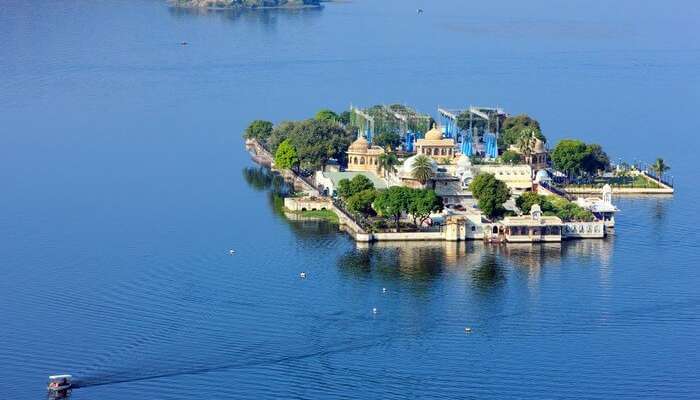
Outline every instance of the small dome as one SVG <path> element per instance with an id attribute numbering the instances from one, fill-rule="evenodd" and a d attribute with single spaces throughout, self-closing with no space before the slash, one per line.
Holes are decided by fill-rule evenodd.
<path id="1" fill-rule="evenodd" d="M 546 170 L 540 170 L 536 173 L 535 178 L 535 182 L 546 182 L 551 181 L 551 178 Z"/>
<path id="2" fill-rule="evenodd" d="M 367 140 L 362 136 L 360 136 L 349 146 L 349 150 L 354 151 L 365 151 L 369 149 L 369 144 Z"/>
<path id="3" fill-rule="evenodd" d="M 415 155 L 406 159 L 399 169 L 399 176 L 401 177 L 412 178 L 413 168 L 414 163 L 416 158 L 422 155 Z M 431 168 L 433 174 L 437 173 L 438 167 L 436 162 L 432 158 L 426 157 L 430 160 Z M 427 156 L 422 156 L 425 157 Z"/>
<path id="4" fill-rule="evenodd" d="M 464 154 L 462 154 L 457 161 L 457 166 L 458 168 L 465 167 L 471 167 L 471 161 L 469 157 Z"/>
<path id="5" fill-rule="evenodd" d="M 433 127 L 425 134 L 425 139 L 428 140 L 440 140 L 444 137 L 440 129 L 434 124 L 433 123 Z"/>
<path id="6" fill-rule="evenodd" d="M 542 140 L 535 138 L 535 140 L 533 148 L 533 152 L 536 153 L 545 153 L 546 151 L 544 144 L 544 143 Z"/>

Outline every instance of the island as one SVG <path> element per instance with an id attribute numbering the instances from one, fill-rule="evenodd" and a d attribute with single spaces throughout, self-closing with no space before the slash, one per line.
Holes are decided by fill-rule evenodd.
<path id="1" fill-rule="evenodd" d="M 172 0 L 170 3 L 177 7 L 203 8 L 218 9 L 253 8 L 288 8 L 311 7 L 320 7 L 321 0 Z"/>
<path id="2" fill-rule="evenodd" d="M 613 203 L 613 194 L 671 195 L 675 190 L 667 172 L 670 168 L 661 157 L 651 164 L 612 162 L 601 145 L 576 139 L 563 139 L 551 148 L 538 121 L 525 114 L 511 115 L 499 107 L 438 108 L 434 117 L 400 103 L 363 108 L 353 107 L 340 113 L 327 109 L 321 110 L 311 119 L 274 123 L 262 120 L 253 121 L 243 133 L 248 151 L 256 162 L 269 167 L 293 188 L 279 201 L 286 214 L 298 218 L 320 218 L 335 222 L 359 242 L 411 240 L 480 240 L 499 243 L 559 242 L 571 239 L 600 239 L 614 233 L 616 207 Z"/>

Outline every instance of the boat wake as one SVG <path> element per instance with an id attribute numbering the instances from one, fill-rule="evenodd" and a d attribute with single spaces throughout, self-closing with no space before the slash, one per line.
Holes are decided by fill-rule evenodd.
<path id="1" fill-rule="evenodd" d="M 186 368 L 180 368 L 153 370 L 123 371 L 102 375 L 89 376 L 79 379 L 74 379 L 72 388 L 80 388 L 102 386 L 180 376 L 185 375 L 195 375 L 240 368 L 247 368 L 295 361 L 360 350 L 384 345 L 387 340 L 377 340 L 370 343 L 362 344 L 351 344 L 292 355 L 280 356 L 260 356 L 241 362 L 228 362 L 212 365 L 203 365 Z M 243 354 L 235 354 L 240 357 Z M 258 347 L 259 351 L 263 349 Z"/>

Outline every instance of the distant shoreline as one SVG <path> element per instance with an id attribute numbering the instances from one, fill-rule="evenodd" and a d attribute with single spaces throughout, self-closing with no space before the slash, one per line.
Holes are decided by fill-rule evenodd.
<path id="1" fill-rule="evenodd" d="M 320 1 L 316 4 L 301 4 L 289 3 L 271 6 L 269 5 L 253 5 L 231 4 L 227 6 L 207 5 L 208 1 L 203 1 L 201 2 L 189 0 L 185 1 L 179 0 L 169 0 L 169 3 L 172 7 L 186 9 L 197 9 L 217 11 L 236 10 L 259 10 L 282 9 L 314 9 L 323 7 L 322 3 L 331 1 Z M 202 3 L 201 5 L 197 3 Z"/>

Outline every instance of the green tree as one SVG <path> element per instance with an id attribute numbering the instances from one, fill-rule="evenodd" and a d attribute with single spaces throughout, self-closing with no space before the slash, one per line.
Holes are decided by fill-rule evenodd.
<path id="1" fill-rule="evenodd" d="M 376 134 L 373 138 L 373 143 L 384 148 L 389 147 L 394 148 L 398 147 L 401 142 L 401 137 L 397 132 L 393 131 L 383 131 Z"/>
<path id="2" fill-rule="evenodd" d="M 410 202 L 410 193 L 411 189 L 405 187 L 395 186 L 388 189 L 380 191 L 373 203 L 373 207 L 377 212 L 381 216 L 393 218 L 394 220 L 397 232 L 400 232 L 400 220 L 402 213 L 407 212 Z"/>
<path id="3" fill-rule="evenodd" d="M 588 149 L 585 143 L 579 140 L 569 139 L 565 139 L 558 142 L 551 154 L 551 157 L 554 167 L 560 171 L 567 173 L 573 173 L 577 174 L 584 170 L 584 161 L 588 154 Z"/>
<path id="4" fill-rule="evenodd" d="M 374 189 L 374 185 L 372 181 L 368 178 L 362 174 L 358 174 L 351 179 L 341 179 L 338 183 L 338 187 L 337 192 L 340 197 L 345 200 L 356 194 L 366 190 Z"/>
<path id="5" fill-rule="evenodd" d="M 608 156 L 603 150 L 601 145 L 595 144 L 588 144 L 586 147 L 586 155 L 584 158 L 582 166 L 584 170 L 590 174 L 594 174 L 598 171 L 603 170 L 608 170 L 610 167 L 610 161 Z"/>
<path id="6" fill-rule="evenodd" d="M 527 128 L 520 131 L 520 135 L 517 140 L 516 144 L 520 152 L 526 160 L 531 156 L 533 147 L 535 142 L 536 132 L 533 128 Z"/>
<path id="7" fill-rule="evenodd" d="M 271 139 L 271 147 L 280 139 L 289 139 L 297 151 L 301 167 L 308 169 L 320 169 L 333 157 L 343 164 L 346 156 L 346 151 L 353 139 L 352 135 L 345 129 L 335 122 L 311 119 L 299 122 L 288 122 L 280 124 L 273 132 Z"/>
<path id="8" fill-rule="evenodd" d="M 491 218 L 496 216 L 503 212 L 502 205 L 510 198 L 510 191 L 504 182 L 497 179 L 493 174 L 485 173 L 481 173 L 472 180 L 470 187 L 473 196 L 478 200 L 478 206 L 484 214 Z"/>
<path id="9" fill-rule="evenodd" d="M 394 153 L 383 153 L 378 158 L 378 169 L 382 171 L 385 178 L 389 175 L 395 173 L 397 170 L 396 166 L 400 163 L 397 157 Z"/>
<path id="10" fill-rule="evenodd" d="M 662 175 L 669 170 L 670 170 L 670 166 L 668 166 L 665 162 L 663 158 L 657 158 L 656 160 L 651 166 L 652 171 L 653 171 L 659 179 Z"/>
<path id="11" fill-rule="evenodd" d="M 336 113 L 329 109 L 322 109 L 316 113 L 315 118 L 318 121 L 334 122 L 338 122 L 339 118 L 339 117 Z"/>
<path id="12" fill-rule="evenodd" d="M 433 213 L 441 211 L 443 208 L 443 204 L 441 200 L 437 195 L 434 190 L 426 189 L 414 189 L 410 191 L 410 200 L 407 212 L 413 216 L 414 224 L 417 228 L 423 225 L 424 221 Z"/>
<path id="13" fill-rule="evenodd" d="M 501 154 L 501 159 L 503 163 L 510 164 L 516 164 L 521 162 L 521 155 L 518 153 L 514 151 L 511 150 L 507 150 Z"/>
<path id="14" fill-rule="evenodd" d="M 342 111 L 338 116 L 338 122 L 339 122 L 344 125 L 346 125 L 350 124 L 351 120 L 351 113 L 348 111 Z"/>
<path id="15" fill-rule="evenodd" d="M 574 203 L 566 202 L 563 206 L 556 209 L 556 215 L 564 221 L 593 221 L 595 218 L 593 214 L 590 211 L 586 210 Z"/>
<path id="16" fill-rule="evenodd" d="M 279 145 L 276 152 L 274 158 L 275 166 L 280 169 L 291 169 L 295 167 L 299 164 L 299 159 L 297 155 L 297 151 L 287 138 Z"/>
<path id="17" fill-rule="evenodd" d="M 377 191 L 374 189 L 366 189 L 350 196 L 347 200 L 347 209 L 354 213 L 359 213 L 367 215 L 374 214 L 374 209 L 373 211 L 372 205 L 377 195 Z"/>
<path id="18" fill-rule="evenodd" d="M 551 203 L 547 197 L 530 191 L 528 191 L 519 196 L 516 200 L 516 206 L 524 213 L 529 213 L 533 204 L 538 204 L 543 212 L 555 212 L 555 206 Z"/>
<path id="19" fill-rule="evenodd" d="M 504 121 L 499 138 L 499 146 L 501 149 L 505 149 L 510 145 L 515 145 L 525 132 L 531 132 L 530 137 L 534 132 L 534 137 L 543 141 L 547 141 L 542 132 L 538 121 L 525 114 L 521 114 L 511 117 L 507 117 Z"/>
<path id="20" fill-rule="evenodd" d="M 254 120 L 245 130 L 243 136 L 247 139 L 255 139 L 260 140 L 264 144 L 270 136 L 273 130 L 273 125 L 271 122 L 262 120 Z"/>
<path id="21" fill-rule="evenodd" d="M 433 173 L 433 167 L 432 160 L 428 157 L 422 154 L 415 157 L 412 167 L 411 173 L 413 178 L 419 181 L 423 185 L 427 183 L 432 177 Z"/>

